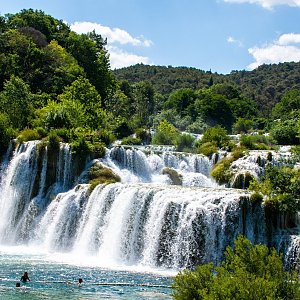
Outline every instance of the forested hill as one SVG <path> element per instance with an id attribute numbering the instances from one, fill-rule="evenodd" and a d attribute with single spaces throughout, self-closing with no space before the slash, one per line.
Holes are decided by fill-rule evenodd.
<path id="1" fill-rule="evenodd" d="M 285 92 L 291 89 L 300 89 L 300 62 L 292 62 L 269 65 L 263 65 L 252 71 L 232 71 L 229 75 L 224 75 L 201 70 L 195 68 L 163 66 L 152 66 L 140 64 L 124 68 L 114 70 L 115 77 L 120 80 L 127 80 L 131 83 L 143 81 L 150 81 L 156 91 L 164 95 L 170 93 L 176 89 L 185 88 L 199 89 L 209 87 L 214 84 L 219 83 L 228 83 L 235 84 L 240 91 L 247 97 L 256 101 L 259 107 L 263 107 L 263 111 L 269 111 L 281 98 Z"/>

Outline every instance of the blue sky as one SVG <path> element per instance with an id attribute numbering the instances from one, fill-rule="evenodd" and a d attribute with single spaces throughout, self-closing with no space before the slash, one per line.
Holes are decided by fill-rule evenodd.
<path id="1" fill-rule="evenodd" d="M 19 0 L 0 0 L 0 14 L 19 12 L 22 8 L 29 8 L 40 9 L 56 18 L 66 21 L 75 32 L 82 33 L 95 29 L 101 35 L 108 38 L 108 46 L 112 68 L 117 68 L 139 63 L 159 65 L 186 66 L 225 74 L 235 70 L 251 70 L 264 63 L 277 63 L 287 61 L 300 61 L 300 0 L 130 0 Z"/>

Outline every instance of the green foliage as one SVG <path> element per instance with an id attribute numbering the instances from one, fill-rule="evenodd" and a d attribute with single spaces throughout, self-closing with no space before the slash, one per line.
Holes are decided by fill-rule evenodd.
<path id="1" fill-rule="evenodd" d="M 141 145 L 142 143 L 141 139 L 139 138 L 134 137 L 130 136 L 128 137 L 123 138 L 121 144 L 124 145 Z"/>
<path id="2" fill-rule="evenodd" d="M 22 130 L 18 136 L 17 137 L 18 142 L 20 143 L 28 141 L 36 140 L 40 139 L 40 136 L 37 130 L 33 129 L 27 129 L 29 128 Z"/>
<path id="3" fill-rule="evenodd" d="M 233 161 L 237 160 L 245 155 L 245 149 L 242 147 L 237 147 L 233 149 L 233 150 L 230 154 L 223 158 L 215 164 L 210 174 L 219 184 L 228 184 L 231 180 L 232 176 L 234 175 L 230 167 Z M 247 183 L 245 182 L 245 184 L 249 184 Z"/>
<path id="4" fill-rule="evenodd" d="M 101 107 L 101 98 L 99 94 L 93 85 L 89 81 L 89 80 L 81 76 L 70 85 L 71 86 L 65 88 L 64 93 L 58 96 L 63 106 L 67 109 L 69 117 L 72 123 L 73 127 L 86 126 L 95 129 L 105 125 L 106 117 L 104 112 Z"/>
<path id="5" fill-rule="evenodd" d="M 300 170 L 287 167 L 280 167 L 268 166 L 266 169 L 266 173 L 260 182 L 255 181 L 250 184 L 250 189 L 259 193 L 261 193 L 266 196 L 265 205 L 270 206 L 274 209 L 283 213 L 290 213 L 294 214 L 300 211 Z"/>
<path id="6" fill-rule="evenodd" d="M 272 126 L 270 134 L 276 140 L 279 145 L 296 145 L 300 143 L 300 140 L 298 136 L 297 120 L 293 119 L 289 119 L 289 120 L 280 121 L 275 121 L 273 126 Z"/>
<path id="7" fill-rule="evenodd" d="M 48 136 L 48 150 L 53 153 L 57 153 L 58 149 L 59 151 L 60 145 L 60 141 L 61 141 L 60 139 L 55 132 L 50 132 L 50 134 Z"/>
<path id="8" fill-rule="evenodd" d="M 10 123 L 9 119 L 7 115 L 1 112 L 0 113 L 0 154 L 4 154 L 3 153 L 7 147 L 12 137 L 13 138 L 14 136 L 14 132 L 10 125 Z"/>
<path id="9" fill-rule="evenodd" d="M 168 109 L 173 109 L 182 117 L 186 115 L 192 116 L 195 114 L 194 111 L 194 105 L 196 97 L 196 94 L 194 90 L 190 89 L 178 89 L 171 93 L 168 99 L 164 104 L 164 107 Z"/>
<path id="10" fill-rule="evenodd" d="M 157 130 L 153 137 L 152 142 L 154 144 L 170 145 L 174 145 L 176 142 L 177 137 L 178 139 L 179 133 L 174 126 L 165 120 L 162 120 L 157 128 Z"/>
<path id="11" fill-rule="evenodd" d="M 72 152 L 82 158 L 86 157 L 87 156 L 92 153 L 92 148 L 90 144 L 88 143 L 84 137 L 79 137 L 79 139 L 77 140 L 72 141 L 71 145 L 72 149 Z"/>
<path id="12" fill-rule="evenodd" d="M 69 53 L 77 60 L 79 65 L 84 69 L 87 77 L 90 82 L 96 89 L 99 93 L 104 103 L 110 93 L 114 90 L 115 86 L 114 79 L 109 68 L 109 60 L 107 52 L 105 48 L 106 44 L 106 40 L 103 40 L 102 37 L 94 32 L 87 34 L 83 34 L 79 35 L 72 31 L 68 36 L 66 43 L 66 48 Z"/>
<path id="13" fill-rule="evenodd" d="M 142 143 L 143 144 L 145 145 L 150 143 L 151 139 L 151 135 L 149 131 L 144 128 L 139 128 L 135 130 L 135 133 L 136 137 L 140 139 Z"/>
<path id="14" fill-rule="evenodd" d="M 228 135 L 227 136 L 227 132 L 225 129 L 218 125 L 219 126 L 212 127 L 207 129 L 204 134 L 200 142 L 202 144 L 209 142 L 215 143 L 217 147 L 222 148 L 226 147 L 229 145 L 230 139 Z"/>
<path id="15" fill-rule="evenodd" d="M 198 115 L 201 116 L 208 125 L 213 126 L 219 125 L 227 129 L 227 130 L 231 130 L 232 125 L 234 121 L 234 118 L 230 107 L 228 103 L 228 99 L 223 95 L 213 93 L 211 89 L 206 90 L 200 90 L 197 94 L 197 98 L 195 102 L 195 110 Z"/>
<path id="16" fill-rule="evenodd" d="M 94 156 L 94 157 L 99 158 L 100 158 L 104 157 L 106 152 L 105 148 L 105 144 L 101 142 L 94 142 L 91 146 L 91 150 Z"/>
<path id="17" fill-rule="evenodd" d="M 24 128 L 28 125 L 31 118 L 33 114 L 33 109 L 31 101 L 32 99 L 32 95 L 28 85 L 24 83 L 24 81 L 18 77 L 12 76 L 10 80 L 5 82 L 3 91 L 0 95 L 0 104 L 2 112 L 6 114 L 9 118 L 13 128 L 20 129 Z"/>
<path id="18" fill-rule="evenodd" d="M 197 152 L 209 157 L 213 154 L 218 152 L 218 148 L 215 142 L 204 142 L 206 143 L 201 143 L 198 145 L 197 146 Z"/>
<path id="19" fill-rule="evenodd" d="M 250 197 L 251 202 L 256 203 L 261 203 L 263 202 L 263 198 L 262 194 L 257 192 L 253 192 Z"/>
<path id="20" fill-rule="evenodd" d="M 296 272 L 288 273 L 283 268 L 282 257 L 276 253 L 275 249 L 269 249 L 264 245 L 253 245 L 250 241 L 240 235 L 235 242 L 234 249 L 227 247 L 225 254 L 225 259 L 219 267 L 216 267 L 211 263 L 199 266 L 193 271 L 187 270 L 182 271 L 175 277 L 173 285 L 173 298 L 178 300 L 201 299 L 208 300 L 212 299 L 225 300 L 229 299 L 234 300 L 250 300 L 263 299 L 267 300 L 284 299 L 299 299 L 300 295 L 300 288 L 298 278 Z"/>
<path id="21" fill-rule="evenodd" d="M 135 127 L 148 126 L 150 125 L 152 120 L 150 118 L 154 111 L 154 90 L 150 82 L 141 82 L 133 86 L 133 96 L 134 102 L 133 106 L 134 110 L 134 119 Z"/>
<path id="22" fill-rule="evenodd" d="M 242 118 L 238 118 L 236 122 L 233 125 L 233 129 L 232 129 L 234 134 L 247 133 L 254 128 L 254 124 L 255 124 L 253 120 L 246 119 Z"/>
<path id="23" fill-rule="evenodd" d="M 12 15 L 8 15 L 8 26 L 14 28 L 23 28 L 25 27 L 34 28 L 44 34 L 49 42 L 54 39 L 60 42 L 63 42 L 66 36 L 69 34 L 70 30 L 67 24 L 62 21 L 57 20 L 50 16 L 51 15 L 46 15 L 43 11 L 30 9 L 24 9 L 20 11 L 22 12 Z"/>
<path id="24" fill-rule="evenodd" d="M 273 148 L 274 143 L 272 139 L 273 138 L 267 137 L 269 136 L 254 134 L 256 135 L 241 135 L 240 140 L 240 145 L 250 150 L 268 150 Z"/>
<path id="25" fill-rule="evenodd" d="M 180 135 L 179 135 L 175 142 L 177 151 L 181 151 L 190 152 L 193 147 L 193 146 L 195 139 L 192 135 L 188 134 L 182 134 Z"/>
<path id="26" fill-rule="evenodd" d="M 216 165 L 215 164 L 210 174 L 219 184 L 228 184 L 233 174 L 231 170 L 230 172 L 230 167 L 232 160 L 226 158 L 222 158 Z"/>
<path id="27" fill-rule="evenodd" d="M 276 104 L 272 111 L 272 114 L 273 118 L 278 119 L 289 119 L 290 115 L 294 112 L 300 110 L 300 89 L 298 90 L 294 89 L 285 93 L 283 97 L 281 98 L 280 102 Z"/>

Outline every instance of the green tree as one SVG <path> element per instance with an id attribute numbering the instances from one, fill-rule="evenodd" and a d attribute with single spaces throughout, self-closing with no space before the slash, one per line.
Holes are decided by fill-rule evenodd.
<path id="1" fill-rule="evenodd" d="M 14 132 L 11 127 L 10 121 L 7 115 L 3 113 L 0 113 L 0 155 L 3 154 L 8 145 L 10 141 L 13 137 L 14 136 Z"/>
<path id="2" fill-rule="evenodd" d="M 175 91 L 171 93 L 168 99 L 164 104 L 165 109 L 173 109 L 182 117 L 186 115 L 190 116 L 195 117 L 194 106 L 195 101 L 196 97 L 195 91 L 189 88 L 185 88 L 183 89 L 175 90 Z"/>
<path id="3" fill-rule="evenodd" d="M 298 278 L 295 272 L 290 273 L 283 270 L 282 256 L 278 255 L 274 249 L 270 249 L 263 245 L 253 245 L 250 241 L 240 235 L 235 242 L 234 248 L 228 247 L 225 252 L 225 259 L 219 267 L 216 267 L 211 263 L 199 266 L 193 271 L 187 270 L 182 271 L 175 277 L 173 287 L 173 298 L 179 300 L 199 299 L 210 300 L 214 299 L 223 300 L 259 300 L 299 299 L 300 295 L 300 288 Z"/>
<path id="4" fill-rule="evenodd" d="M 116 87 L 115 81 L 110 69 L 109 56 L 105 48 L 106 40 L 102 40 L 101 36 L 95 34 L 95 32 L 88 34 L 83 34 L 79 35 L 72 31 L 67 38 L 67 51 L 77 60 L 79 65 L 83 68 L 89 81 L 93 84 L 101 96 L 103 100 L 103 105 L 105 106 L 105 102 L 109 100 L 107 96 L 112 94 Z"/>
<path id="5" fill-rule="evenodd" d="M 198 115 L 201 116 L 208 125 L 213 126 L 219 125 L 225 128 L 230 131 L 233 123 L 234 119 L 232 112 L 228 103 L 228 99 L 224 95 L 216 94 L 208 90 L 200 90 L 197 94 L 197 99 L 195 102 L 195 109 Z"/>
<path id="6" fill-rule="evenodd" d="M 0 95 L 0 104 L 2 112 L 6 114 L 9 118 L 13 128 L 21 129 L 29 125 L 29 122 L 33 115 L 32 96 L 29 86 L 21 79 L 17 77 L 12 76 L 10 80 L 5 82 L 3 91 Z"/>
<path id="7" fill-rule="evenodd" d="M 162 120 L 157 128 L 156 132 L 153 137 L 152 142 L 154 144 L 170 145 L 174 145 L 176 142 L 176 140 L 179 136 L 180 135 L 176 128 L 171 124 L 165 120 Z"/>
<path id="8" fill-rule="evenodd" d="M 275 121 L 270 131 L 272 137 L 276 140 L 278 144 L 283 145 L 298 145 L 300 141 L 298 134 L 297 121 L 296 119 L 291 119 L 280 121 Z"/>
<path id="9" fill-rule="evenodd" d="M 227 133 L 226 129 L 225 129 L 218 125 L 219 126 L 212 127 L 207 129 L 204 133 L 202 138 L 200 142 L 202 144 L 209 142 L 215 143 L 217 147 L 221 148 L 224 147 L 228 146 L 230 139 Z"/>
<path id="10" fill-rule="evenodd" d="M 10 28 L 18 28 L 31 27 L 36 29 L 43 33 L 46 37 L 49 43 L 52 40 L 56 40 L 63 45 L 63 43 L 68 35 L 70 31 L 69 26 L 61 20 L 58 20 L 40 10 L 24 9 L 20 12 L 15 14 L 11 14 L 7 15 L 7 23 Z"/>
<path id="11" fill-rule="evenodd" d="M 149 82 L 140 82 L 134 86 L 133 90 L 134 108 L 136 120 L 135 123 L 135 127 L 148 126 L 152 123 L 150 117 L 153 114 L 154 110 L 154 90 L 152 86 Z"/>
<path id="12" fill-rule="evenodd" d="M 276 119 L 280 119 L 289 118 L 291 113 L 300 110 L 300 90 L 296 89 L 294 89 L 285 93 L 280 102 L 276 104 L 272 111 L 272 117 Z"/>
<path id="13" fill-rule="evenodd" d="M 71 105 L 80 108 L 85 115 L 86 123 L 85 121 L 85 126 L 88 126 L 93 129 L 101 128 L 106 126 L 107 119 L 106 114 L 102 108 L 101 103 L 101 97 L 93 85 L 89 81 L 89 80 L 81 76 L 70 85 L 71 86 L 66 87 L 63 93 L 58 97 L 61 102 L 66 104 L 69 103 L 74 103 Z"/>

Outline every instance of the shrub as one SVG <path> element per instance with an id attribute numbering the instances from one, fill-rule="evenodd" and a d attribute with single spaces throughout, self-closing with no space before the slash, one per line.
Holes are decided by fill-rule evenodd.
<path id="1" fill-rule="evenodd" d="M 232 172 L 230 170 L 230 165 L 232 161 L 232 160 L 225 158 L 223 158 L 216 164 L 212 170 L 210 175 L 220 184 L 225 184 L 229 183 L 232 176 Z"/>
<path id="2" fill-rule="evenodd" d="M 86 138 L 80 137 L 79 139 L 74 141 L 71 143 L 72 151 L 73 153 L 82 157 L 86 156 L 92 152 L 92 148 L 90 144 L 84 139 Z"/>
<path id="3" fill-rule="evenodd" d="M 205 142 L 207 143 L 200 144 L 197 148 L 197 152 L 200 153 L 209 157 L 213 154 L 218 152 L 218 149 L 215 143 L 213 142 Z"/>
<path id="4" fill-rule="evenodd" d="M 59 137 L 57 136 L 55 132 L 51 132 L 48 137 L 48 147 L 49 151 L 54 152 L 59 150 L 60 145 L 60 141 L 61 141 Z"/>
<path id="5" fill-rule="evenodd" d="M 203 135 L 202 139 L 201 140 L 201 144 L 208 143 L 206 142 L 211 142 L 215 143 L 218 148 L 223 148 L 228 146 L 230 139 L 227 133 L 226 129 L 225 129 L 218 125 L 219 126 L 212 127 L 207 129 Z"/>
<path id="6" fill-rule="evenodd" d="M 96 158 L 101 158 L 105 156 L 105 151 L 106 153 L 105 146 L 103 143 L 99 142 L 94 142 L 91 146 L 91 150 Z"/>
<path id="7" fill-rule="evenodd" d="M 123 138 L 121 144 L 124 145 L 141 145 L 142 141 L 141 143 L 141 139 L 130 136 L 129 137 Z"/>
<path id="8" fill-rule="evenodd" d="M 151 135 L 149 131 L 143 128 L 137 128 L 135 132 L 136 138 L 140 139 L 143 144 L 149 144 L 151 140 Z"/>
<path id="9" fill-rule="evenodd" d="M 178 151 L 189 150 L 191 149 L 195 140 L 195 139 L 192 135 L 188 134 L 183 134 L 179 135 L 175 142 L 176 146 L 176 150 Z"/>
<path id="10" fill-rule="evenodd" d="M 287 299 L 285 300 L 299 299 L 300 295 L 300 287 L 297 273 L 284 271 L 282 259 L 282 256 L 278 255 L 275 249 L 270 249 L 264 245 L 253 245 L 250 241 L 240 235 L 234 243 L 234 248 L 228 247 L 225 252 L 225 259 L 218 268 L 211 263 L 199 266 L 194 270 L 186 270 L 182 271 L 175 277 L 173 285 L 173 298 L 178 300 L 185 299 L 212 299 L 225 300 L 230 299 L 234 300 L 263 299 Z"/>
<path id="11" fill-rule="evenodd" d="M 287 167 L 276 167 L 268 166 L 266 169 L 266 175 L 262 178 L 260 183 L 256 181 L 251 182 L 250 189 L 254 191 L 259 192 L 266 196 L 265 205 L 274 208 L 283 213 L 290 213 L 295 214 L 300 211 L 300 170 L 294 169 Z"/>
<path id="12" fill-rule="evenodd" d="M 159 125 L 156 132 L 153 137 L 152 142 L 153 144 L 170 145 L 174 145 L 176 140 L 180 134 L 174 126 L 165 120 L 162 120 Z"/>
<path id="13" fill-rule="evenodd" d="M 40 137 L 37 131 L 33 129 L 29 129 L 27 128 L 20 132 L 20 133 L 17 138 L 18 142 L 20 143 L 28 141 L 36 140 L 40 139 Z"/>
<path id="14" fill-rule="evenodd" d="M 256 203 L 261 203 L 263 201 L 263 197 L 261 193 L 257 192 L 255 192 L 251 194 L 250 198 L 251 202 Z"/>
<path id="15" fill-rule="evenodd" d="M 268 150 L 272 148 L 274 143 L 272 139 L 271 138 L 264 135 L 242 135 L 240 138 L 240 145 L 248 149 L 253 150 Z"/>

